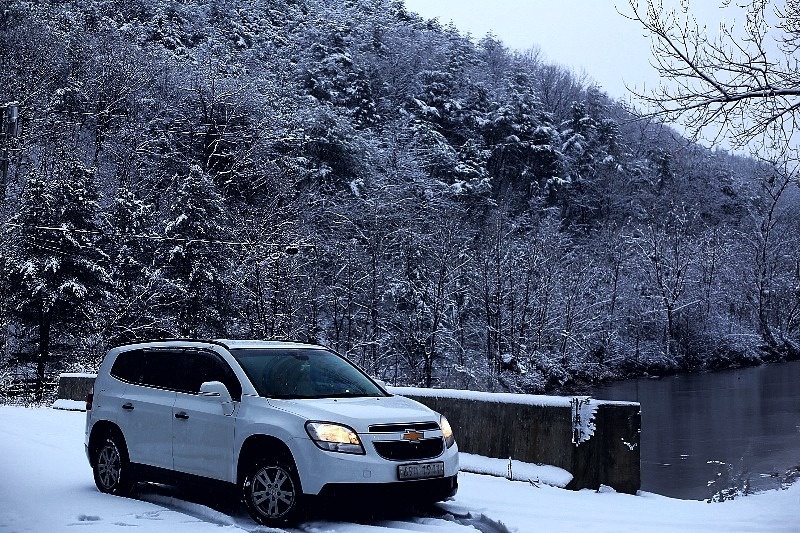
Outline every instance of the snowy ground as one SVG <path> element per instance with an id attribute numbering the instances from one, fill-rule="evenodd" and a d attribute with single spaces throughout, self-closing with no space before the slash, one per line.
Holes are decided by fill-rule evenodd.
<path id="1" fill-rule="evenodd" d="M 320 518 L 301 524 L 299 531 L 311 533 L 343 532 L 374 533 L 391 530 L 443 533 L 466 531 L 499 532 L 513 531 L 606 532 L 710 531 L 741 532 L 800 532 L 800 483 L 782 491 L 774 491 L 721 503 L 677 500 L 646 493 L 636 496 L 618 494 L 611 491 L 569 491 L 551 486 L 469 473 L 461 473 L 459 493 L 454 500 L 438 505 L 435 509 L 408 515 L 361 519 L 353 522 Z M 108 496 L 97 492 L 83 449 L 84 414 L 79 412 L 0 406 L 0 532 L 131 532 L 138 531 L 179 533 L 185 531 L 198 532 L 271 531 L 252 522 L 243 510 L 234 507 L 224 512 L 179 498 L 173 493 L 155 488 L 142 490 L 137 499 Z M 504 475 L 505 469 L 470 455 L 464 463 Z M 533 469 L 528 472 L 557 483 L 563 482 L 563 476 L 557 469 Z M 514 467 L 523 475 L 526 469 Z"/>

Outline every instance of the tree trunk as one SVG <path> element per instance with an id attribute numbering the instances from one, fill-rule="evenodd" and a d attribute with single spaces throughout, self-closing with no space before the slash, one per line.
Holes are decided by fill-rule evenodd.
<path id="1" fill-rule="evenodd" d="M 42 399 L 46 380 L 46 368 L 49 357 L 51 326 L 51 316 L 50 311 L 45 311 L 42 303 L 39 309 L 39 351 L 37 357 L 36 397 L 37 401 Z"/>

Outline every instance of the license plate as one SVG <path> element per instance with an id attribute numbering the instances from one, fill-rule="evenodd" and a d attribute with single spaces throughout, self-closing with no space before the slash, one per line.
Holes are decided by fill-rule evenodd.
<path id="1" fill-rule="evenodd" d="M 398 467 L 398 478 L 401 480 L 407 480 L 444 477 L 444 462 L 433 462 L 431 463 L 424 463 L 400 465 Z"/>

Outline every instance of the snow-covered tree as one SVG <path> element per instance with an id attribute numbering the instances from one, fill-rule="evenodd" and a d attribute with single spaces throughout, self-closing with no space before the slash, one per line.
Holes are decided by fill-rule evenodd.
<path id="1" fill-rule="evenodd" d="M 158 305 L 162 315 L 167 321 L 163 327 L 163 331 L 186 337 L 205 337 L 225 334 L 226 301 L 223 280 L 223 271 L 229 266 L 230 250 L 226 245 L 225 216 L 226 211 L 222 198 L 210 177 L 197 165 L 191 167 L 186 175 L 175 176 L 175 190 L 166 212 L 166 222 L 155 258 L 153 275 L 158 285 Z"/>
<path id="2" fill-rule="evenodd" d="M 94 171 L 74 162 L 66 166 L 58 166 L 50 171 L 40 170 L 28 175 L 18 212 L 8 225 L 10 250 L 6 252 L 6 275 L 9 281 L 12 317 L 21 330 L 31 332 L 20 340 L 24 343 L 34 338 L 37 346 L 34 357 L 37 379 L 43 384 L 47 373 L 61 362 L 50 360 L 54 343 L 62 344 L 66 341 L 73 346 L 96 330 L 96 314 L 110 286 L 107 256 L 99 249 L 98 196 L 93 180 Z"/>
<path id="3" fill-rule="evenodd" d="M 102 243 L 109 256 L 109 268 L 113 281 L 113 286 L 107 312 L 106 336 L 117 342 L 151 337 L 159 333 L 158 320 L 151 308 L 155 294 L 153 283 L 153 257 L 157 242 L 153 228 L 155 216 L 153 206 L 138 198 L 136 194 L 125 186 L 121 186 L 103 222 L 104 237 Z"/>
<path id="4" fill-rule="evenodd" d="M 533 87 L 530 74 L 520 68 L 508 73 L 504 97 L 487 117 L 484 130 L 485 141 L 492 151 L 488 167 L 494 178 L 494 185 L 498 193 L 513 199 L 517 207 L 526 207 L 531 200 L 550 197 L 551 201 L 565 179 L 561 169 L 560 136 L 548 113 L 543 107 Z"/>

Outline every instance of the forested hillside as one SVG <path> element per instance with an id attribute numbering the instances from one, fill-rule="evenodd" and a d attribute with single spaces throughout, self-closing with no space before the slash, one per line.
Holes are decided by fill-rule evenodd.
<path id="1" fill-rule="evenodd" d="M 391 0 L 3 0 L 0 24 L 0 103 L 9 103 L 1 139 L 4 163 L 0 256 L 0 375 L 93 369 L 105 349 L 116 343 L 156 337 L 238 337 L 311 341 L 331 346 L 392 384 L 533 392 L 564 389 L 604 379 L 736 365 L 798 356 L 800 333 L 800 216 L 798 195 L 769 165 L 686 142 L 669 128 L 643 120 L 566 67 L 549 64 L 534 53 L 511 52 L 490 35 L 474 42 L 452 28 L 422 19 Z"/>

